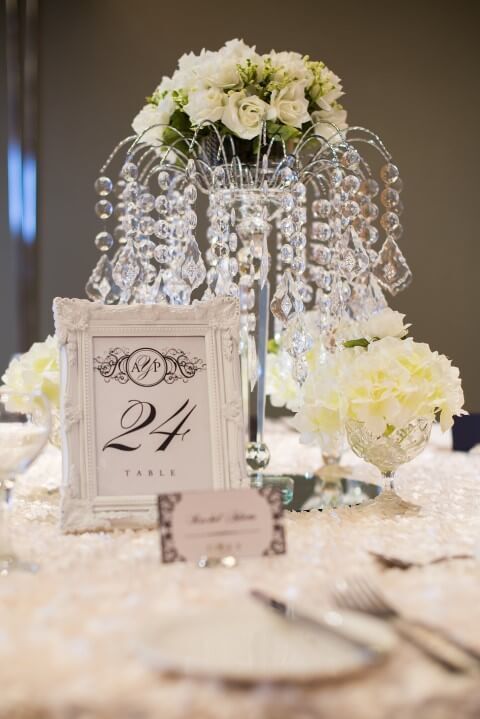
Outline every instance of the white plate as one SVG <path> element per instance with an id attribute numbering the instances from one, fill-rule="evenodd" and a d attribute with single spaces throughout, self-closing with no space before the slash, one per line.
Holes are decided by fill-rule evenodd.
<path id="1" fill-rule="evenodd" d="M 149 625 L 141 649 L 142 658 L 151 669 L 165 673 L 220 679 L 238 682 L 306 682 L 337 679 L 356 673 L 377 663 L 392 651 L 396 643 L 395 635 L 386 623 L 351 612 L 342 612 L 345 623 L 357 636 L 376 648 L 376 655 L 366 652 L 326 630 L 313 630 L 300 623 L 288 621 L 249 598 L 224 606 L 211 606 L 192 613 L 161 618 L 155 626 Z"/>

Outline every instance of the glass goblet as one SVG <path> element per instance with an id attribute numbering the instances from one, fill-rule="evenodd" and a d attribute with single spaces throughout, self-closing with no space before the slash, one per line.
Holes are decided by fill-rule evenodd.
<path id="1" fill-rule="evenodd" d="M 425 418 L 418 418 L 402 427 L 393 429 L 390 433 L 385 433 L 379 436 L 369 431 L 364 423 L 356 420 L 348 420 L 346 426 L 347 437 L 352 451 L 359 457 L 372 464 L 380 470 L 383 480 L 383 492 L 396 496 L 394 481 L 397 468 L 412 460 L 422 452 L 429 440 L 433 421 Z"/>
<path id="2" fill-rule="evenodd" d="M 45 397 L 38 392 L 26 393 L 16 392 L 0 387 L 0 574 L 6 574 L 18 568 L 27 571 L 35 571 L 38 566 L 20 560 L 14 549 L 10 524 L 10 519 L 13 490 L 17 475 L 23 473 L 40 453 L 48 440 L 51 424 L 50 406 Z"/>

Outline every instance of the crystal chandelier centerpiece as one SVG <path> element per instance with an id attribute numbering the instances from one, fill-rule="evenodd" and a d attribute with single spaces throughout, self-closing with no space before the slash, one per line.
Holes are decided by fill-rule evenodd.
<path id="1" fill-rule="evenodd" d="M 183 305 L 225 295 L 237 297 L 240 303 L 243 400 L 247 437 L 247 460 L 253 472 L 265 468 L 270 457 L 263 438 L 265 407 L 265 368 L 268 338 L 273 335 L 291 357 L 293 378 L 301 385 L 307 376 L 306 356 L 317 332 L 328 338 L 343 317 L 360 318 L 385 305 L 384 290 L 394 294 L 406 286 L 412 276 L 397 242 L 403 232 L 400 222 L 402 186 L 398 170 L 378 136 L 361 127 L 342 128 L 327 120 L 287 134 L 264 118 L 254 139 L 247 140 L 226 132 L 219 122 L 206 120 L 182 129 L 174 112 L 167 122 L 158 122 L 158 112 L 141 132 L 120 142 L 109 157 L 94 185 L 99 198 L 94 209 L 104 225 L 94 241 L 101 254 L 85 288 L 89 298 L 110 304 L 141 303 Z M 373 175 L 369 159 L 359 152 L 362 146 L 378 155 L 382 190 Z M 196 242 L 200 226 L 206 240 Z"/>

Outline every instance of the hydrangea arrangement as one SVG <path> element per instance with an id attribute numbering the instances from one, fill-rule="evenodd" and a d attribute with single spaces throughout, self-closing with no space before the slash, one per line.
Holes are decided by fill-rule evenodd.
<path id="1" fill-rule="evenodd" d="M 404 316 L 390 309 L 385 309 L 364 323 L 352 325 L 349 332 L 345 327 L 343 347 L 314 365 L 302 390 L 301 406 L 292 423 L 307 442 L 314 440 L 318 434 L 338 431 L 343 428 L 348 420 L 363 422 L 367 430 L 377 437 L 388 434 L 420 418 L 432 420 L 438 416 L 443 432 L 452 426 L 453 416 L 463 414 L 464 397 L 458 369 L 443 355 L 431 350 L 428 344 L 416 342 L 407 336 L 408 326 L 404 324 Z"/>
<path id="2" fill-rule="evenodd" d="M 310 127 L 327 139 L 346 127 L 346 112 L 338 101 L 343 94 L 340 79 L 322 61 L 314 61 L 296 52 L 272 52 L 262 55 L 242 41 L 234 38 L 217 51 L 202 50 L 199 55 L 189 53 L 182 56 L 172 77 L 163 77 L 161 82 L 133 122 L 133 128 L 143 141 L 154 146 L 170 145 L 178 141 L 180 131 L 184 137 L 202 130 L 203 123 L 214 123 L 221 134 L 229 134 L 246 141 L 257 141 L 264 127 L 267 138 L 286 141 L 299 136 Z"/>
<path id="3" fill-rule="evenodd" d="M 12 359 L 1 380 L 6 388 L 19 393 L 28 393 L 36 391 L 42 392 L 50 402 L 53 409 L 58 410 L 59 406 L 60 385 L 59 366 L 59 352 L 56 337 L 48 336 L 44 342 L 37 342 L 25 353 Z"/>

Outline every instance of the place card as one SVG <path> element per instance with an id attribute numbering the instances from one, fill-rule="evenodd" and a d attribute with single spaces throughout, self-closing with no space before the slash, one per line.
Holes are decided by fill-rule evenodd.
<path id="1" fill-rule="evenodd" d="M 242 557 L 264 556 L 286 553 L 286 544 L 281 491 L 277 488 L 266 487 L 261 489 L 242 489 L 160 494 L 158 498 L 161 558 L 164 563 L 192 560 L 197 561 L 202 558 L 221 559 L 227 556 Z"/>

